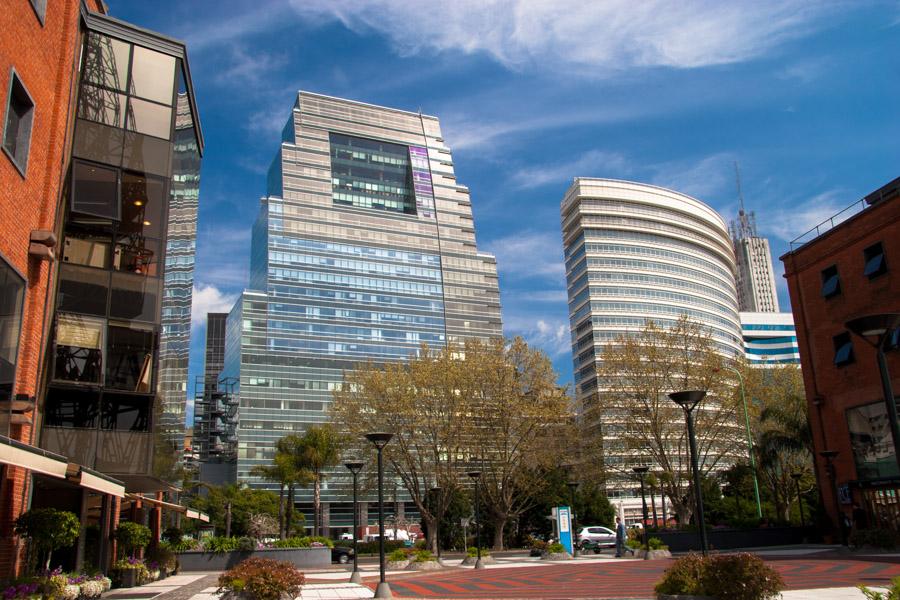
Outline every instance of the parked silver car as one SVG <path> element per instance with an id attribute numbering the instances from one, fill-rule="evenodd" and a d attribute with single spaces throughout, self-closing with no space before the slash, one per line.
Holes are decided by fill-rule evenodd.
<path id="1" fill-rule="evenodd" d="M 596 544 L 602 547 L 615 547 L 615 543 L 616 539 L 615 532 L 605 527 L 599 526 L 587 526 L 580 529 L 577 535 L 577 540 L 579 547 L 588 542 L 592 545 Z"/>

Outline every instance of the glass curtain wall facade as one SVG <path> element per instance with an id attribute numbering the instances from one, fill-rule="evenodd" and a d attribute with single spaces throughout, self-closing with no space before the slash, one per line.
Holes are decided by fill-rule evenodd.
<path id="1" fill-rule="evenodd" d="M 325 421 L 333 392 L 342 385 L 343 374 L 361 363 L 405 360 L 424 343 L 436 348 L 471 337 L 486 338 L 501 335 L 499 295 L 495 258 L 477 251 L 469 190 L 456 182 L 450 150 L 444 144 L 436 117 L 301 92 L 286 126 L 282 142 L 269 173 L 267 194 L 254 227 L 251 256 L 251 290 L 244 293 L 228 318 L 224 376 L 239 380 L 238 480 L 255 486 L 274 487 L 250 475 L 251 467 L 271 461 L 278 438 Z M 333 503 L 349 503 L 348 480 L 339 471 L 326 481 L 323 497 L 332 526 L 349 526 L 352 512 Z"/>
<path id="2" fill-rule="evenodd" d="M 169 284 L 182 278 L 175 264 L 193 264 L 193 233 L 202 142 L 183 44 L 94 13 L 85 16 L 88 28 L 83 49 L 71 164 L 63 200 L 62 243 L 45 391 L 45 412 L 41 446 L 83 465 L 111 474 L 150 474 L 157 413 L 168 389 L 185 389 L 171 367 L 187 360 L 187 330 L 169 329 L 186 319 L 189 328 L 191 288 Z"/>
<path id="3" fill-rule="evenodd" d="M 589 427 L 601 437 L 604 464 L 613 472 L 624 472 L 632 466 L 645 464 L 646 459 L 629 450 L 619 436 L 625 429 L 614 410 L 603 414 L 593 409 L 604 390 L 598 375 L 603 349 L 623 334 L 640 330 L 650 320 L 662 327 L 673 326 L 683 314 L 706 327 L 716 349 L 724 355 L 735 357 L 743 353 L 734 277 L 734 256 L 724 220 L 707 205 L 684 194 L 645 184 L 603 179 L 577 178 L 562 200 L 561 215 L 566 267 L 576 400 Z M 615 495 L 615 486 L 633 486 L 633 482 L 612 478 L 609 494 Z"/>
<path id="4" fill-rule="evenodd" d="M 753 366 L 766 366 L 782 364 L 793 364 L 800 365 L 799 347 L 792 313 L 750 312 L 740 312 L 746 360 Z"/>

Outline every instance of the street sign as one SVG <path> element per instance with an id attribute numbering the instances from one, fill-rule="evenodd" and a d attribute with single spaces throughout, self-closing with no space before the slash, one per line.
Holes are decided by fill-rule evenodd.
<path id="1" fill-rule="evenodd" d="M 567 506 L 557 507 L 559 541 L 566 549 L 569 554 L 573 554 L 573 533 L 571 529 L 571 517 L 570 508 Z"/>

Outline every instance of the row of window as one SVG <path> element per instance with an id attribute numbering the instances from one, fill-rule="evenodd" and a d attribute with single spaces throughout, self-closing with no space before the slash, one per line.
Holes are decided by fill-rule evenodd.
<path id="1" fill-rule="evenodd" d="M 96 429 L 112 430 L 140 432 L 151 432 L 153 396 L 148 395 L 101 392 L 95 389 L 83 389 L 55 386 L 49 386 L 45 408 L 45 425 L 53 427 Z"/>
<path id="2" fill-rule="evenodd" d="M 380 274 L 399 277 L 413 277 L 436 281 L 441 281 L 441 270 L 373 262 L 353 260 L 288 252 L 269 251 L 269 262 L 290 266 L 303 265 L 330 267 L 360 273 Z"/>
<path id="3" fill-rule="evenodd" d="M 336 253 L 369 258 L 415 264 L 423 264 L 427 266 L 440 267 L 442 259 L 438 255 L 376 247 L 354 245 L 329 241 L 279 236 L 270 236 L 269 241 L 270 247 L 279 248 L 300 249 L 330 253 Z"/>
<path id="4" fill-rule="evenodd" d="M 874 279 L 887 272 L 887 265 L 883 247 L 881 241 L 864 249 L 863 254 L 863 262 L 864 268 L 863 273 L 869 280 Z M 841 294 L 841 282 L 837 264 L 828 267 L 821 271 L 821 278 L 822 282 L 821 291 L 822 296 L 826 298 L 831 298 Z"/>
<path id="5" fill-rule="evenodd" d="M 320 323 L 294 322 L 275 320 L 270 320 L 268 324 L 269 330 L 314 335 L 318 337 L 330 336 L 363 340 L 388 341 L 396 341 L 406 343 L 412 343 L 429 342 L 443 344 L 445 340 L 444 333 L 439 334 L 415 331 L 319 324 Z"/>
<path id="6" fill-rule="evenodd" d="M 443 318 L 421 316 L 412 314 L 392 313 L 345 309 L 321 306 L 314 306 L 297 304 L 270 303 L 269 308 L 269 316 L 276 316 L 280 314 L 301 315 L 307 318 L 337 319 L 354 322 L 387 323 L 393 323 L 410 326 L 430 326 L 443 328 L 444 322 Z"/>
<path id="7" fill-rule="evenodd" d="M 578 289 L 588 281 L 597 281 L 608 283 L 640 284 L 652 287 L 659 285 L 684 290 L 689 290 L 707 296 L 713 296 L 725 302 L 732 302 L 734 299 L 733 295 L 728 294 L 719 289 L 687 280 L 655 275 L 648 275 L 622 272 L 596 271 L 590 270 L 576 282 L 572 284 L 571 289 Z"/>
<path id="8" fill-rule="evenodd" d="M 274 267 L 269 267 L 268 272 L 270 278 L 303 283 L 321 283 L 345 287 L 391 291 L 421 295 L 426 295 L 442 297 L 443 293 L 441 286 L 407 281 L 400 281 L 388 280 L 366 277 L 335 274 Z"/>

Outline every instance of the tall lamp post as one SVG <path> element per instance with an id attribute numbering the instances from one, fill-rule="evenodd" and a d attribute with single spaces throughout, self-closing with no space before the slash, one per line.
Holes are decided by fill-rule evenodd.
<path id="1" fill-rule="evenodd" d="M 646 500 L 645 491 L 644 478 L 649 469 L 647 466 L 632 467 L 632 471 L 638 475 L 640 479 L 640 484 L 642 504 L 642 513 L 643 517 L 642 524 L 642 544 L 644 547 L 644 560 L 649 559 L 649 549 L 647 539 L 647 530 L 648 510 Z"/>
<path id="2" fill-rule="evenodd" d="M 372 432 L 364 436 L 377 448 L 378 497 L 379 549 L 379 567 L 380 579 L 375 594 L 374 598 L 392 598 L 392 593 L 390 587 L 385 578 L 384 524 L 383 472 L 383 468 L 382 451 L 392 438 L 394 434 L 385 432 Z"/>
<path id="3" fill-rule="evenodd" d="M 439 515 L 435 514 L 435 526 L 433 534 L 436 542 L 437 560 L 440 564 L 440 559 L 441 547 L 439 533 L 439 522 L 440 520 Z M 436 505 L 439 505 L 441 488 L 437 485 L 429 490 L 433 495 L 436 500 Z"/>
<path id="4" fill-rule="evenodd" d="M 476 532 L 476 547 L 477 559 L 474 568 L 477 569 L 484 569 L 481 558 L 480 537 L 480 504 L 479 481 L 481 474 L 481 472 L 477 470 L 473 470 L 466 473 L 473 480 L 475 488 L 475 510 Z"/>
<path id="5" fill-rule="evenodd" d="M 727 369 L 736 374 L 739 380 L 741 398 L 745 420 L 745 426 L 747 439 L 748 455 L 753 477 L 755 501 L 756 501 L 757 517 L 761 519 L 762 515 L 761 504 L 757 473 L 753 448 L 753 443 L 749 417 L 748 408 L 745 395 L 745 389 L 743 377 L 739 370 L 726 364 L 723 368 Z"/>
<path id="6" fill-rule="evenodd" d="M 847 538 L 847 533 L 842 523 L 839 498 L 836 480 L 836 472 L 834 464 L 834 460 L 839 452 L 835 450 L 827 450 L 819 452 L 819 455 L 826 460 L 825 471 L 829 479 L 833 500 L 835 507 L 837 522 L 836 524 L 840 533 L 841 543 L 844 547 L 848 545 Z"/>
<path id="7" fill-rule="evenodd" d="M 802 476 L 802 473 L 792 473 L 790 477 L 794 480 L 795 484 L 800 515 L 800 522 L 801 528 L 805 527 L 805 517 L 803 507 L 802 499 L 799 482 Z"/>
<path id="8" fill-rule="evenodd" d="M 704 556 L 708 555 L 708 542 L 703 507 L 702 491 L 700 482 L 699 463 L 695 432 L 692 411 L 705 398 L 706 392 L 701 390 L 690 390 L 670 393 L 669 398 L 684 410 L 688 431 L 695 498 L 701 545 L 701 551 Z"/>
<path id="9" fill-rule="evenodd" d="M 900 425 L 898 425 L 898 415 L 889 372 L 885 355 L 885 348 L 889 344 L 893 330 L 900 328 L 900 313 L 886 313 L 861 317 L 847 322 L 845 326 L 848 330 L 860 337 L 876 349 L 878 367 L 892 435 L 895 455 L 895 459 L 900 467 Z"/>
<path id="10" fill-rule="evenodd" d="M 348 461 L 343 464 L 352 474 L 353 478 L 353 569 L 350 579 L 350 583 L 362 584 L 362 580 L 358 565 L 357 541 L 359 528 L 358 519 L 359 514 L 358 505 L 358 475 L 364 466 L 364 462 Z"/>
<path id="11" fill-rule="evenodd" d="M 570 515 L 572 532 L 573 548 L 573 557 L 578 557 L 578 546 L 577 533 L 575 509 L 576 491 L 579 485 L 578 481 L 568 481 L 566 484 L 570 491 L 571 504 Z"/>

